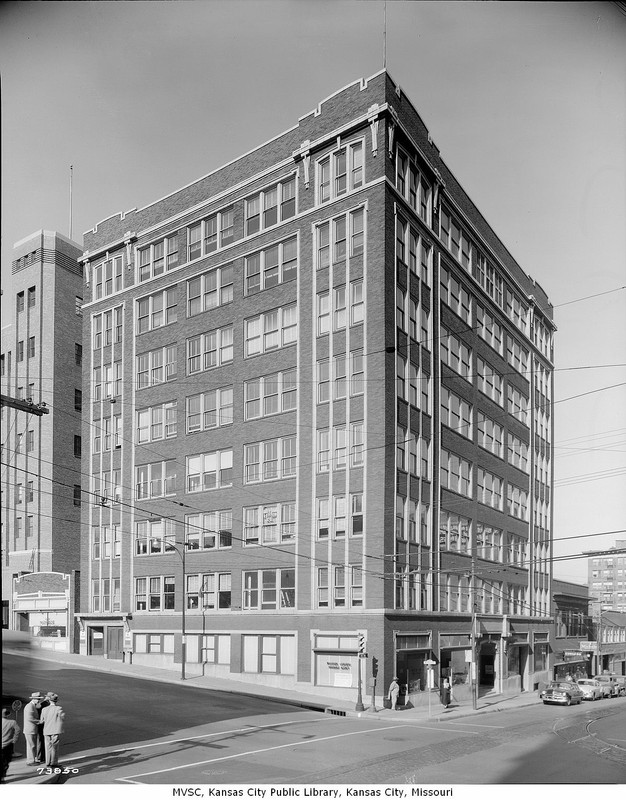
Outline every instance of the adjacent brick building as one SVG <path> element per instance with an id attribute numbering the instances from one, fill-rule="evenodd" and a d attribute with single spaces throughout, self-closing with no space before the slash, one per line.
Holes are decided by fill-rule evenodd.
<path id="1" fill-rule="evenodd" d="M 39 416 L 9 407 L 2 407 L 2 582 L 3 626 L 30 632 L 41 645 L 63 650 L 73 648 L 80 543 L 82 370 L 82 266 L 78 263 L 83 247 L 58 233 L 42 230 L 14 244 L 11 277 L 3 283 L 1 377 L 2 395 L 46 405 L 49 413 Z"/>
<path id="2" fill-rule="evenodd" d="M 549 678 L 552 446 L 552 308 L 543 290 L 518 265 L 451 173 L 411 102 L 385 71 L 334 93 L 288 131 L 151 205 L 106 219 L 85 234 L 85 471 L 92 476 L 82 521 L 91 534 L 82 551 L 81 652 L 156 664 L 180 664 L 184 626 L 187 674 L 212 674 L 355 697 L 359 649 L 367 649 L 362 678 L 376 674 L 378 695 L 397 673 L 409 702 L 420 703 L 426 682 L 425 660 L 436 660 L 435 680 L 450 674 L 458 700 L 468 701 L 472 644 L 476 653 L 476 676 L 483 689 L 517 693 Z"/>

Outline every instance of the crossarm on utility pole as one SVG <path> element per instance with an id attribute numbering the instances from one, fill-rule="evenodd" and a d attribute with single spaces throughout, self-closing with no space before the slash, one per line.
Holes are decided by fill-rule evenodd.
<path id="1" fill-rule="evenodd" d="M 22 400 L 2 394 L 0 396 L 0 405 L 10 407 L 39 416 L 50 413 L 45 403 L 34 404 L 32 400 Z"/>

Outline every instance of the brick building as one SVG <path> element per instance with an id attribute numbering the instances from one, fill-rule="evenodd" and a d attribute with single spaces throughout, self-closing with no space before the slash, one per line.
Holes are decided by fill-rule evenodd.
<path id="1" fill-rule="evenodd" d="M 398 673 L 408 702 L 420 703 L 426 682 L 425 660 L 437 661 L 435 676 L 451 675 L 459 701 L 468 701 L 472 649 L 482 689 L 515 693 L 547 679 L 550 629 L 552 308 L 544 292 L 518 265 L 455 179 L 409 99 L 384 71 L 335 92 L 283 133 L 191 184 L 143 208 L 107 218 L 85 234 L 86 457 L 83 469 L 93 477 L 82 519 L 91 534 L 82 551 L 81 652 L 163 665 L 181 662 L 183 628 L 187 671 L 355 697 L 359 662 L 366 680 L 376 673 L 378 695 Z M 369 656 L 358 660 L 360 636 Z"/>
<path id="2" fill-rule="evenodd" d="M 555 622 L 555 633 L 553 651 L 553 678 L 564 680 L 568 674 L 574 677 L 589 677 L 593 674 L 594 666 L 592 657 L 594 646 L 594 632 L 593 619 L 589 612 L 590 600 L 588 586 L 567 581 L 552 579 L 553 614 Z"/>
<path id="3" fill-rule="evenodd" d="M 2 583 L 3 627 L 30 632 L 42 646 L 63 650 L 73 649 L 80 541 L 82 365 L 82 266 L 78 263 L 83 247 L 58 233 L 42 230 L 14 244 L 11 276 L 3 282 L 1 378 L 2 395 L 46 404 L 49 413 L 39 416 L 9 407 L 2 407 Z"/>
<path id="4" fill-rule="evenodd" d="M 612 548 L 602 552 L 594 552 L 588 560 L 588 581 L 594 602 L 592 608 L 596 614 L 600 608 L 608 608 L 621 612 L 626 612 L 626 540 L 617 540 Z"/>

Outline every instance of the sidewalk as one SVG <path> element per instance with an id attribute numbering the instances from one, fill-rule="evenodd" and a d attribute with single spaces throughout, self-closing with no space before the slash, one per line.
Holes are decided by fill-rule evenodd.
<path id="1" fill-rule="evenodd" d="M 182 682 L 179 671 L 131 664 L 99 657 L 49 651 L 36 651 L 33 658 L 81 668 L 120 674 L 125 676 L 208 689 L 246 696 L 278 701 L 306 709 L 343 716 L 374 716 L 378 719 L 400 718 L 403 723 L 415 723 L 429 721 L 452 721 L 470 716 L 532 705 L 540 702 L 536 692 L 529 692 L 513 697 L 509 697 L 491 692 L 479 698 L 476 710 L 469 705 L 451 704 L 447 710 L 440 703 L 438 695 L 433 691 L 431 707 L 402 708 L 396 712 L 378 707 L 374 711 L 369 708 L 371 698 L 363 696 L 364 712 L 356 712 L 354 702 L 339 700 L 319 694 L 314 694 L 214 677 L 191 677 Z M 36 767 L 28 767 L 23 757 L 12 760 L 6 780 L 6 784 L 56 783 L 60 775 L 36 775 Z"/>

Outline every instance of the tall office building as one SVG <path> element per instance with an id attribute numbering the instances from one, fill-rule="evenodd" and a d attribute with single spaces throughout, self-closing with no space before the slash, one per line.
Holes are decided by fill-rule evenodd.
<path id="1" fill-rule="evenodd" d="M 458 700 L 469 700 L 472 658 L 480 686 L 515 693 L 549 678 L 551 507 L 552 308 L 543 290 L 518 265 L 451 173 L 411 102 L 385 71 L 333 93 L 292 128 L 191 184 L 149 205 L 102 221 L 85 234 L 85 351 L 88 379 L 84 386 L 90 436 L 84 469 L 93 478 L 82 521 L 91 532 L 82 555 L 81 652 L 119 657 L 126 650 L 135 663 L 179 665 L 186 645 L 186 671 L 356 697 L 359 670 L 364 682 L 376 675 L 378 695 L 397 673 L 408 700 L 422 702 L 429 660 L 436 662 L 435 681 L 449 674 Z"/>
<path id="2" fill-rule="evenodd" d="M 596 615 L 603 608 L 626 613 L 626 540 L 616 540 L 615 545 L 602 553 L 595 553 L 588 560 L 588 582 L 593 602 L 591 607 Z"/>
<path id="3" fill-rule="evenodd" d="M 48 413 L 39 415 L 3 404 L 2 411 L 2 581 L 3 627 L 30 632 L 42 646 L 63 650 L 73 649 L 80 542 L 82 363 L 82 266 L 78 263 L 83 247 L 58 233 L 42 230 L 14 244 L 11 274 L 3 283 L 2 318 L 1 390 L 7 398 L 33 402 L 33 407 L 45 403 Z"/>

